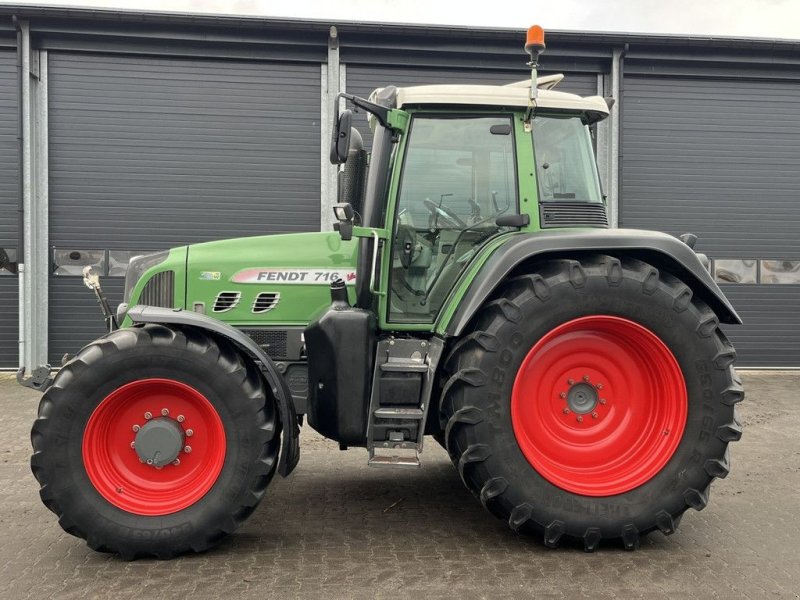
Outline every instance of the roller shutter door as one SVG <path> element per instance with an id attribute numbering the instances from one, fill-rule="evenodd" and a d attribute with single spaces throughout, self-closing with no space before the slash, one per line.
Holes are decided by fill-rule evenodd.
<path id="1" fill-rule="evenodd" d="M 503 85 L 530 78 L 530 70 L 510 71 L 460 70 L 414 67 L 403 68 L 395 67 L 382 67 L 359 65 L 348 65 L 346 69 L 346 87 L 348 92 L 366 98 L 374 89 L 390 85 L 400 87 L 437 84 L 470 84 Z M 581 74 L 568 74 L 556 89 L 585 96 L 597 95 L 597 74 Z M 366 147 L 369 147 L 371 136 L 364 117 L 356 115 L 357 127 L 364 137 Z"/>
<path id="2" fill-rule="evenodd" d="M 56 272 L 50 282 L 50 356 L 57 363 L 63 353 L 73 352 L 104 331 L 96 304 L 76 274 L 82 263 L 104 260 L 101 271 L 122 262 L 111 274 L 120 273 L 129 252 L 151 251 L 203 241 L 269 233 L 319 230 L 320 173 L 319 130 L 320 109 L 320 64 L 256 62 L 66 53 L 50 54 L 50 236 Z M 105 277 L 112 307 L 121 301 L 122 278 Z"/>
<path id="3" fill-rule="evenodd" d="M 623 103 L 623 194 L 620 226 L 662 230 L 676 235 L 690 230 L 701 238 L 697 249 L 714 257 L 715 275 L 746 324 L 724 328 L 737 348 L 741 366 L 800 367 L 800 121 L 796 98 L 800 97 L 800 83 L 780 81 L 732 81 L 697 78 L 666 78 L 626 76 Z"/>
<path id="4" fill-rule="evenodd" d="M 14 51 L 0 50 L 0 248 L 5 248 L 14 261 L 18 247 L 19 202 L 18 187 L 17 120 L 17 88 L 16 55 Z M 0 270 L 0 368 L 15 368 L 18 364 L 18 292 L 17 277 L 4 270 Z"/>

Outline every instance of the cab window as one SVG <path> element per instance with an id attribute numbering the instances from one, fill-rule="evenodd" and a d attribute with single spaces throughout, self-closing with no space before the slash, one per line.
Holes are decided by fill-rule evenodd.
<path id="1" fill-rule="evenodd" d="M 578 116 L 569 116 L 537 115 L 533 120 L 532 128 L 539 189 L 539 200 L 545 202 L 602 202 L 602 198 L 589 129 Z"/>

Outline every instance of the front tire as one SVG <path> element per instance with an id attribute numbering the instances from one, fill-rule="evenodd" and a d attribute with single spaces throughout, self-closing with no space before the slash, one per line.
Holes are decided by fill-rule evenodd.
<path id="1" fill-rule="evenodd" d="M 716 316 L 682 281 L 642 261 L 592 255 L 578 260 L 550 260 L 509 281 L 478 315 L 470 331 L 454 347 L 445 365 L 449 377 L 443 389 L 440 417 L 448 450 L 466 485 L 492 513 L 508 521 L 510 528 L 539 536 L 548 547 L 573 540 L 591 552 L 604 540 L 621 540 L 626 549 L 637 548 L 640 536 L 656 529 L 671 535 L 687 507 L 700 510 L 707 505 L 710 481 L 729 472 L 728 443 L 742 436 L 734 405 L 743 399 L 742 385 L 733 368 L 736 353 L 719 328 Z"/>
<path id="2" fill-rule="evenodd" d="M 146 556 L 170 558 L 185 552 L 206 550 L 231 533 L 250 515 L 262 498 L 277 466 L 280 427 L 274 402 L 267 392 L 257 368 L 230 344 L 194 329 L 176 329 L 155 325 L 118 330 L 88 345 L 57 374 L 53 386 L 43 395 L 32 433 L 32 471 L 41 485 L 40 494 L 45 505 L 59 517 L 59 524 L 70 534 L 86 539 L 92 549 L 117 553 L 128 559 Z"/>

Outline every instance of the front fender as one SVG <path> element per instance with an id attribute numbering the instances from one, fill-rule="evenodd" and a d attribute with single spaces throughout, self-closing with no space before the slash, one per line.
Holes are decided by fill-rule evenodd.
<path id="1" fill-rule="evenodd" d="M 226 338 L 259 361 L 264 377 L 276 399 L 283 428 L 283 435 L 278 468 L 279 474 L 285 477 L 294 469 L 299 460 L 299 431 L 298 420 L 288 385 L 269 356 L 250 338 L 230 325 L 202 314 L 183 310 L 137 305 L 130 309 L 127 314 L 133 323 L 153 323 L 196 327 Z"/>
<path id="2" fill-rule="evenodd" d="M 468 286 L 464 295 L 450 300 L 458 303 L 454 311 L 443 310 L 442 314 L 452 314 L 446 322 L 437 323 L 436 331 L 448 336 L 460 336 L 472 318 L 500 283 L 515 269 L 530 259 L 565 256 L 589 252 L 637 258 L 670 272 L 690 286 L 694 292 L 708 304 L 723 323 L 741 324 L 741 319 L 693 250 L 677 238 L 661 232 L 627 229 L 610 229 L 532 233 L 512 235 L 489 256 Z"/>

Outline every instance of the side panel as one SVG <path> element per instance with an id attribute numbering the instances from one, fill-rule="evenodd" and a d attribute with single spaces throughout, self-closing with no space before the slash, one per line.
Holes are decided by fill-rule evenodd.
<path id="1" fill-rule="evenodd" d="M 305 325 L 330 303 L 330 284 L 336 275 L 348 284 L 352 300 L 354 296 L 356 247 L 357 240 L 343 242 L 337 232 L 317 232 L 236 239 L 189 246 L 188 261 L 186 307 L 190 309 L 198 302 L 203 302 L 208 315 L 236 325 L 260 324 L 265 325 Z M 225 292 L 239 295 L 234 308 L 220 312 L 214 312 L 215 300 Z M 277 300 L 268 311 L 259 312 L 256 302 L 259 294 L 277 295 Z"/>
<path id="2" fill-rule="evenodd" d="M 19 211 L 17 133 L 17 91 L 16 54 L 13 50 L 1 50 L 0 55 L 0 248 L 6 249 L 12 261 L 18 256 L 19 244 L 18 236 L 19 226 Z M 18 367 L 18 277 L 0 268 L 0 340 L 0 368 Z"/>
<path id="3" fill-rule="evenodd" d="M 723 323 L 741 323 L 740 318 L 695 254 L 690 248 L 674 237 L 658 232 L 619 229 L 605 230 L 526 234 L 522 233 L 509 236 L 479 267 L 477 271 L 469 271 L 442 312 L 435 328 L 437 333 L 452 336 L 458 336 L 497 286 L 519 265 L 529 259 L 550 254 L 563 255 L 573 252 L 623 253 L 639 257 L 658 267 L 669 269 L 689 284 L 695 292 L 709 304 Z"/>

